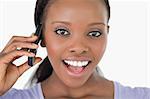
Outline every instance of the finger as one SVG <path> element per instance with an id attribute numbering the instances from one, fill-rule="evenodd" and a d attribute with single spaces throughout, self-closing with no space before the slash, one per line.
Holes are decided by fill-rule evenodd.
<path id="1" fill-rule="evenodd" d="M 36 36 L 27 37 L 19 36 L 13 36 L 10 40 L 2 51 L 3 53 L 5 49 L 6 51 L 6 47 L 7 49 L 9 45 L 10 47 L 11 43 L 16 42 L 20 42 L 18 41 L 23 42 L 35 42 L 33 41 L 37 40 L 38 37 Z"/>
<path id="2" fill-rule="evenodd" d="M 4 58 L 1 58 L 1 62 L 4 64 L 8 64 L 14 61 L 15 58 L 23 56 L 33 57 L 36 55 L 34 53 L 21 50 L 15 50 L 10 52 L 6 54 L 5 53 L 2 57 Z"/>
<path id="3" fill-rule="evenodd" d="M 24 48 L 37 49 L 39 46 L 38 45 L 33 43 L 19 42 L 15 42 L 9 46 L 6 50 L 10 51 L 8 50 L 11 50 L 9 49 L 14 50 L 18 48 Z"/>
<path id="4" fill-rule="evenodd" d="M 24 42 L 14 42 L 6 48 L 5 49 L 3 52 L 3 53 L 7 53 L 13 50 L 17 50 L 15 49 L 19 48 L 21 49 L 24 48 L 37 49 L 39 46 L 37 44 Z"/>
<path id="5" fill-rule="evenodd" d="M 27 70 L 31 67 L 28 65 L 28 61 L 23 64 L 19 66 L 18 65 L 18 69 L 20 76 Z M 43 59 L 39 57 L 35 57 L 35 60 L 34 65 L 38 63 Z"/>
<path id="6" fill-rule="evenodd" d="M 10 41 L 13 41 L 11 42 L 16 41 L 29 42 L 31 42 L 35 41 L 38 37 L 34 35 L 28 37 L 24 36 L 13 36 Z"/>
<path id="7" fill-rule="evenodd" d="M 28 51 L 29 51 L 29 48 L 22 48 L 19 50 Z M 23 56 L 18 56 L 16 57 L 11 61 L 15 61 L 15 60 L 20 58 L 21 57 Z"/>

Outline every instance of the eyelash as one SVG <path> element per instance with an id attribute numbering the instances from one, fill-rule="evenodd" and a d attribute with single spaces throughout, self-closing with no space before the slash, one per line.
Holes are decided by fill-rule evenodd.
<path id="1" fill-rule="evenodd" d="M 70 32 L 67 30 L 62 28 L 61 30 L 61 28 L 59 29 L 57 28 L 54 32 L 58 35 L 62 36 L 66 36 L 70 35 Z M 88 36 L 94 37 L 98 37 L 97 38 L 102 35 L 102 32 L 98 31 L 92 31 L 88 33 Z M 66 32 L 67 32 L 67 33 L 66 34 Z M 62 35 L 62 33 L 63 33 L 63 34 Z"/>

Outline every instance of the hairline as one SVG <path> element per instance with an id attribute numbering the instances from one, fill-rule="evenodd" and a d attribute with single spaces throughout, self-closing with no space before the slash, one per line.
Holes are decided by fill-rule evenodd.
<path id="1" fill-rule="evenodd" d="M 41 19 L 41 22 L 44 26 L 46 19 L 46 18 L 48 14 L 48 10 L 51 5 L 57 1 L 59 0 L 49 0 L 47 4 L 46 5 L 46 6 L 43 11 L 43 15 Z M 107 24 L 109 21 L 109 16 L 110 12 L 108 10 L 107 5 L 105 1 L 106 0 L 101 0 L 103 1 L 102 2 L 105 6 L 106 12 L 107 10 Z M 100 1 L 102 1 L 100 0 L 98 0 Z"/>

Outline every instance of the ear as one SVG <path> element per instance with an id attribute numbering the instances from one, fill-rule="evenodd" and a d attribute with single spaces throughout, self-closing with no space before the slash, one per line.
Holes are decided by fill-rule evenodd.
<path id="1" fill-rule="evenodd" d="M 40 45 L 42 46 L 40 47 L 46 47 L 45 42 L 42 38 Z"/>

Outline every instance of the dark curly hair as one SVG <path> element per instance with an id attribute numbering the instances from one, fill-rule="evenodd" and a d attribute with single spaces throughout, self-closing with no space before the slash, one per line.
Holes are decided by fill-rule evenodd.
<path id="1" fill-rule="evenodd" d="M 44 19 L 46 13 L 45 12 L 47 11 L 45 11 L 48 6 L 48 4 L 52 4 L 55 0 L 37 0 L 35 9 L 34 18 L 36 28 L 39 24 L 41 24 Z M 48 78 L 51 74 L 52 74 L 53 70 L 52 66 L 48 58 L 48 55 L 39 66 L 39 67 L 36 72 L 35 77 L 37 78 L 37 82 L 41 82 Z M 110 8 L 109 1 L 107 0 L 102 0 L 104 1 L 108 14 L 107 12 L 108 18 L 108 22 L 110 18 Z"/>

